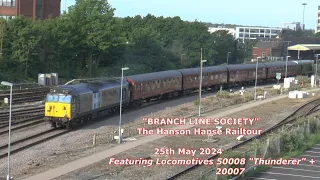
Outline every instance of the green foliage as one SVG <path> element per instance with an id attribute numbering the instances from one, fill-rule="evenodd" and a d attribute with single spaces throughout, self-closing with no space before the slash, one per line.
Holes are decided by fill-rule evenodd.
<path id="1" fill-rule="evenodd" d="M 107 0 L 77 0 L 74 6 L 70 7 L 68 11 L 57 18 L 49 19 L 42 22 L 20 17 L 7 21 L 1 21 L 0 41 L 2 45 L 3 56 L 0 56 L 0 79 L 12 81 L 21 81 L 29 79 L 37 80 L 37 73 L 59 72 L 59 78 L 68 79 L 107 76 L 117 76 L 121 73 L 120 68 L 126 66 L 131 68 L 125 75 L 145 73 L 166 70 L 199 66 L 201 47 L 203 50 L 203 58 L 209 61 L 203 65 L 217 65 L 226 63 L 228 52 L 231 52 L 228 64 L 242 63 L 247 54 L 243 52 L 251 54 L 248 50 L 250 44 L 241 45 L 229 34 L 225 31 L 220 31 L 210 34 L 205 23 L 197 22 L 186 22 L 177 17 L 167 18 L 154 16 L 149 14 L 144 17 L 139 16 L 122 18 L 114 17 L 115 9 L 111 7 Z"/>
<path id="2" fill-rule="evenodd" d="M 296 30 L 296 31 L 288 29 L 289 30 L 284 30 L 282 33 L 282 37 L 286 37 L 284 38 L 289 37 L 316 37 L 317 35 L 318 34 L 314 34 L 314 30 L 309 30 L 307 29 L 303 31 L 300 29 Z"/>
<path id="3" fill-rule="evenodd" d="M 245 102 L 250 102 L 248 101 L 254 100 L 254 96 L 250 93 L 249 92 L 245 92 L 244 91 L 243 96 Z"/>
<path id="4" fill-rule="evenodd" d="M 220 91 L 216 93 L 216 96 L 222 98 L 231 98 L 231 96 L 229 92 L 225 91 Z"/>

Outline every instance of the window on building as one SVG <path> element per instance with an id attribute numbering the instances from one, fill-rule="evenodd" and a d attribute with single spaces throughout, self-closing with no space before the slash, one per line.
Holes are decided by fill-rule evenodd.
<path id="1" fill-rule="evenodd" d="M 2 18 L 6 20 L 10 20 L 15 18 L 15 16 L 0 16 L 0 18 Z"/>
<path id="2" fill-rule="evenodd" d="M 38 19 L 42 19 L 42 0 L 36 0 L 36 18 Z"/>
<path id="3" fill-rule="evenodd" d="M 11 7 L 16 6 L 16 0 L 0 0 L 0 6 L 2 6 Z"/>

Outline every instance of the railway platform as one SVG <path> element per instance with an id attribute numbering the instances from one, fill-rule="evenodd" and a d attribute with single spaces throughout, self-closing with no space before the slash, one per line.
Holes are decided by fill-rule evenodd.
<path id="1" fill-rule="evenodd" d="M 47 179 L 45 180 L 53 179 L 66 174 L 77 170 L 111 157 L 115 155 L 126 151 L 136 147 L 150 142 L 165 137 L 160 135 L 154 135 L 150 136 L 144 136 L 134 141 L 127 142 L 123 144 L 118 145 L 114 147 L 87 157 L 79 159 L 61 166 L 55 168 L 41 173 L 39 174 L 27 177 L 26 180 L 40 180 Z M 288 95 L 283 95 L 275 97 L 269 99 L 261 100 L 263 101 L 250 102 L 245 105 L 241 106 L 221 112 L 214 113 L 216 112 L 204 113 L 202 116 L 209 118 L 219 117 L 223 117 L 232 114 L 254 107 L 270 102 L 282 99 L 288 97 Z M 172 129 L 187 129 L 192 127 L 195 125 L 180 125 Z M 319 91 L 320 89 L 313 89 L 306 92 Z"/>

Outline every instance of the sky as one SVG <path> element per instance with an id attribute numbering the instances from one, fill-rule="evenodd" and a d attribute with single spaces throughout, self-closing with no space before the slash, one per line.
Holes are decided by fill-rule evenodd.
<path id="1" fill-rule="evenodd" d="M 109 2 L 114 9 L 115 7 L 115 16 L 120 17 L 132 16 L 139 15 L 144 16 L 149 13 L 156 16 L 172 17 L 173 16 L 180 16 L 182 20 L 191 21 L 197 20 L 203 22 L 231 24 L 250 26 L 258 26 L 279 27 L 281 22 L 303 22 L 303 7 L 302 3 L 308 3 L 305 7 L 304 20 L 306 25 L 305 29 L 315 29 L 316 24 L 316 15 L 320 1 L 318 0 L 195 0 L 197 1 L 191 0 L 109 0 Z M 61 0 L 61 10 L 64 11 L 69 6 L 74 4 L 76 0 Z"/>

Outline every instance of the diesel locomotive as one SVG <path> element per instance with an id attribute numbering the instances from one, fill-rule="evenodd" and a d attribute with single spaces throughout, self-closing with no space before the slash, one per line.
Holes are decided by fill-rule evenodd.
<path id="1" fill-rule="evenodd" d="M 107 80 L 100 80 L 83 82 L 78 84 L 63 85 L 52 88 L 47 95 L 45 106 L 45 117 L 53 127 L 61 126 L 69 128 L 76 124 L 81 123 L 112 114 L 119 111 L 121 83 L 119 79 Z M 198 89 L 199 83 L 200 68 L 191 68 L 187 69 L 172 70 L 127 76 L 123 83 L 123 94 L 122 103 L 124 108 L 141 106 L 145 102 L 147 102 L 153 99 L 168 99 L 188 93 Z M 238 64 L 234 65 L 217 66 L 203 67 L 202 86 L 203 89 L 216 89 L 220 87 L 231 87 L 235 85 L 244 85 L 249 83 L 255 81 L 256 64 Z M 264 63 L 259 63 L 257 71 L 258 77 L 258 81 L 263 81 L 274 80 L 277 73 L 285 74 L 286 62 L 268 62 Z M 287 76 L 308 75 L 313 74 L 313 66 L 314 62 L 311 60 L 300 60 L 298 61 L 291 61 L 287 62 Z"/>

